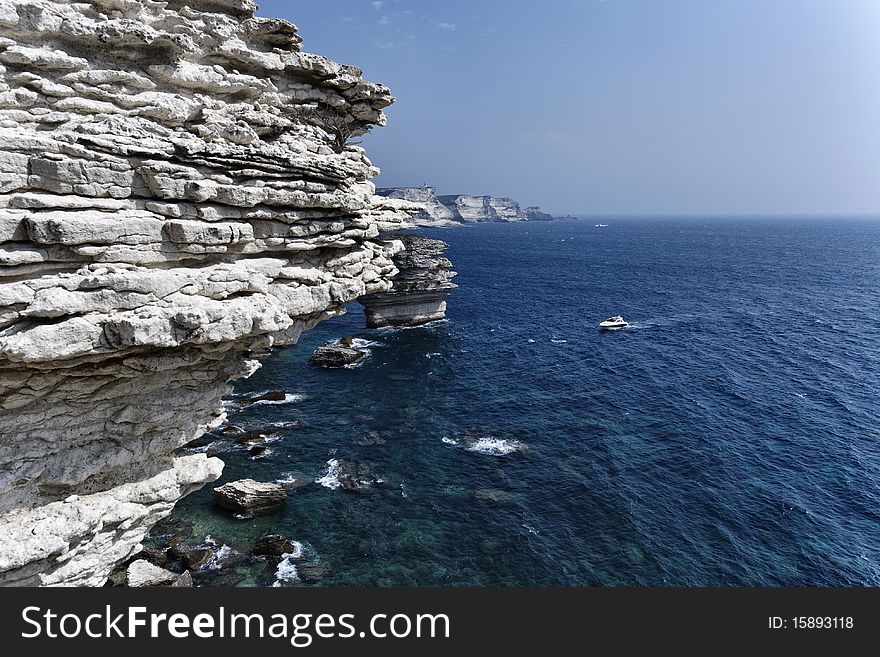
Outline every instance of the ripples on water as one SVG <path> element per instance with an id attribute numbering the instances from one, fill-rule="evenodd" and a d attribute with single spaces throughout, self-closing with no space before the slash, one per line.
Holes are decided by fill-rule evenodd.
<path id="1" fill-rule="evenodd" d="M 213 508 L 209 488 L 188 497 L 173 514 L 206 533 L 240 545 L 268 530 L 287 534 L 328 567 L 323 585 L 880 585 L 880 412 L 880 321 L 878 305 L 880 222 L 844 220 L 613 220 L 598 229 L 594 221 L 482 226 L 428 232 L 449 242 L 460 286 L 450 299 L 448 321 L 417 329 L 366 331 L 359 307 L 305 335 L 299 346 L 278 351 L 237 392 L 285 388 L 291 403 L 251 406 L 230 421 L 248 429 L 275 423 L 280 435 L 264 458 L 252 459 L 244 449 L 222 454 L 227 466 L 221 482 L 246 477 L 301 482 L 281 514 L 238 521 Z M 346 334 L 370 341 L 371 357 L 359 368 L 331 371 L 311 369 L 305 361 L 317 344 Z M 357 493 L 320 485 L 334 459 L 346 459 L 363 481 L 382 480 Z M 276 577 L 263 563 L 234 566 L 241 584 L 271 585 Z M 619 312 L 633 324 L 629 330 L 600 334 L 597 322 Z"/>

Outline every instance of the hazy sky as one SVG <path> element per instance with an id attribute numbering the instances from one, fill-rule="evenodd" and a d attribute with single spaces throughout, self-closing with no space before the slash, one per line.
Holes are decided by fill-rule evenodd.
<path id="1" fill-rule="evenodd" d="M 734 213 L 880 213 L 880 0 L 324 0 L 316 1 L 262 0 L 260 15 L 288 17 L 300 27 L 305 49 L 362 67 L 368 79 L 389 85 L 398 100 L 389 110 L 389 126 L 374 131 L 365 144 L 374 163 L 384 171 L 376 183 L 385 186 L 432 184 L 441 192 L 503 195 L 556 212 L 629 214 Z"/>

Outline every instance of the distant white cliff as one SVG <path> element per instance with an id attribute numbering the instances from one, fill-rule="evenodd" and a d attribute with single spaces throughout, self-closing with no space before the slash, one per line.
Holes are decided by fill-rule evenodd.
<path id="1" fill-rule="evenodd" d="M 493 222 L 546 221 L 557 219 L 552 215 L 541 211 L 539 207 L 534 206 L 522 208 L 519 203 L 509 198 L 504 197 L 461 195 L 437 195 L 435 187 L 424 186 L 420 187 L 393 187 L 377 189 L 377 194 L 390 198 L 403 200 L 421 205 L 423 209 L 415 218 L 415 224 L 422 226 L 437 226 Z"/>

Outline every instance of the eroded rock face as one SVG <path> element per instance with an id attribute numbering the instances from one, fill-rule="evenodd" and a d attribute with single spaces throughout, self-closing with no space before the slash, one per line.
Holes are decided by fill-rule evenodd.
<path id="1" fill-rule="evenodd" d="M 272 512 L 281 507 L 287 499 L 287 493 L 281 485 L 272 483 L 260 482 L 250 479 L 245 479 L 228 483 L 218 487 L 213 490 L 215 501 L 223 508 L 240 514 L 255 515 Z"/>
<path id="2" fill-rule="evenodd" d="M 445 242 L 417 235 L 402 235 L 400 239 L 405 248 L 394 256 L 394 262 L 399 271 L 392 279 L 393 286 L 390 291 L 367 295 L 359 299 L 364 307 L 367 326 L 373 328 L 392 326 L 416 326 L 445 318 L 447 296 L 457 286 L 450 281 L 457 274 L 451 270 L 452 263 L 442 255 L 448 246 Z"/>
<path id="3" fill-rule="evenodd" d="M 392 102 L 388 88 L 361 80 L 360 71 L 302 51 L 294 24 L 255 16 L 251 0 L 190 0 L 186 3 L 143 0 L 0 0 L 0 584 L 102 584 L 115 564 L 135 553 L 143 536 L 184 495 L 219 477 L 223 463 L 203 455 L 179 457 L 174 450 L 224 421 L 220 398 L 231 390 L 230 381 L 251 375 L 269 346 L 295 343 L 302 331 L 339 312 L 347 301 L 390 289 L 399 243 L 378 238 L 379 231 L 397 228 L 408 213 L 407 204 L 373 201 L 375 169 L 359 147 L 334 151 L 332 135 L 309 123 L 315 107 L 331 108 L 364 125 L 385 123 L 382 109 Z"/>
<path id="4" fill-rule="evenodd" d="M 455 225 L 459 222 L 454 220 L 453 212 L 440 201 L 436 194 L 436 188 L 427 186 L 421 187 L 378 188 L 377 193 L 387 198 L 398 199 L 419 205 L 421 209 L 414 218 L 414 222 L 419 225 L 429 225 L 433 226 L 446 225 Z"/>

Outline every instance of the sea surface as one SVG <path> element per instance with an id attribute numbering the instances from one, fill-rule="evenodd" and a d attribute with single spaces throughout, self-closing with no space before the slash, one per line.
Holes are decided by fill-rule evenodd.
<path id="1" fill-rule="evenodd" d="M 447 241 L 460 286 L 449 298 L 448 320 L 412 330 L 365 330 L 357 303 L 347 315 L 321 324 L 294 347 L 277 350 L 251 379 L 238 383 L 236 395 L 283 388 L 286 401 L 242 407 L 230 401 L 230 424 L 276 432 L 263 459 L 236 445 L 220 454 L 227 464 L 220 483 L 248 477 L 263 481 L 286 481 L 294 488 L 283 511 L 266 517 L 238 519 L 214 506 L 209 486 L 185 499 L 155 536 L 192 526 L 191 543 L 214 542 L 245 560 L 209 564 L 196 580 L 204 585 L 605 585 L 871 585 L 880 580 L 880 221 L 842 219 L 645 219 L 605 218 L 422 231 Z M 246 558 L 250 541 L 268 531 L 298 540 L 305 559 L 321 566 L 308 582 L 298 576 L 295 558 L 276 563 Z M 320 370 L 306 364 L 317 345 L 351 334 L 370 351 L 367 361 L 352 369 Z M 336 486 L 339 461 L 348 461 L 364 488 L 352 493 Z M 599 332 L 597 322 L 620 313 L 632 324 L 626 331 Z"/>

